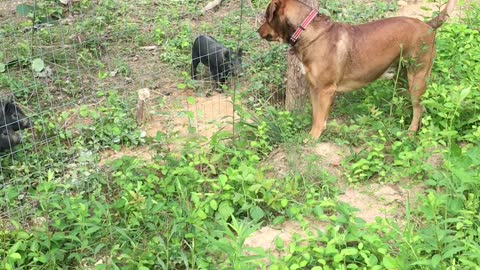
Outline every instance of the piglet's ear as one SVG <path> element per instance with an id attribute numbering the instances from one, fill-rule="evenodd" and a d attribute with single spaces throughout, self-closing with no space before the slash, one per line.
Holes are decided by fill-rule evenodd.
<path id="1" fill-rule="evenodd" d="M 230 50 L 229 49 L 225 49 L 223 52 L 225 60 L 226 59 L 230 59 Z"/>
<path id="2" fill-rule="evenodd" d="M 5 103 L 5 107 L 4 108 L 5 112 L 14 112 L 16 111 L 16 107 L 14 103 L 10 101 L 9 101 Z"/>
<path id="3" fill-rule="evenodd" d="M 272 1 L 267 8 L 266 16 L 267 22 L 269 22 L 270 23 L 273 19 L 274 14 L 276 10 L 277 10 L 280 5 L 280 1 L 278 0 L 272 0 Z"/>

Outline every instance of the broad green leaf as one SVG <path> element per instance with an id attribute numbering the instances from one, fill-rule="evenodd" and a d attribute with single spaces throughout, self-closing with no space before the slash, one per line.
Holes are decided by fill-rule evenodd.
<path id="1" fill-rule="evenodd" d="M 284 248 L 284 244 L 283 240 L 279 237 L 278 236 L 274 238 L 274 242 L 275 246 L 277 249 L 281 249 Z"/>
<path id="2" fill-rule="evenodd" d="M 220 203 L 218 211 L 220 215 L 221 215 L 223 219 L 227 219 L 229 217 L 233 214 L 234 210 L 231 205 L 230 202 L 226 201 L 224 201 Z"/>
<path id="3" fill-rule="evenodd" d="M 6 67 L 5 64 L 1 63 L 0 64 L 0 73 L 6 72 L 4 71 L 6 70 L 5 67 Z"/>
<path id="4" fill-rule="evenodd" d="M 394 258 L 391 257 L 387 255 L 387 256 L 384 257 L 382 262 L 383 266 L 384 266 L 388 269 L 398 269 L 398 265 Z"/>
<path id="5" fill-rule="evenodd" d="M 121 133 L 121 131 L 119 127 L 116 126 L 112 128 L 112 134 L 116 136 L 120 135 Z"/>
<path id="6" fill-rule="evenodd" d="M 22 16 L 27 17 L 29 14 L 34 12 L 34 6 L 25 4 L 21 4 L 16 6 L 16 13 Z"/>
<path id="7" fill-rule="evenodd" d="M 343 249 L 342 248 L 341 253 L 347 256 L 351 255 L 355 255 L 358 254 L 358 250 L 356 248 L 350 247 L 348 248 Z"/>
<path id="8" fill-rule="evenodd" d="M 106 248 L 106 244 L 102 243 L 99 244 L 95 247 L 94 254 L 98 254 L 105 246 Z"/>
<path id="9" fill-rule="evenodd" d="M 19 260 L 21 259 L 21 255 L 18 253 L 12 253 L 8 255 L 8 257 L 15 260 Z"/>
<path id="10" fill-rule="evenodd" d="M 439 254 L 437 254 L 433 256 L 432 259 L 432 266 L 436 268 L 439 264 L 442 258 Z"/>
<path id="11" fill-rule="evenodd" d="M 213 200 L 210 201 L 210 206 L 213 210 L 217 210 L 218 209 L 218 205 L 217 201 L 213 199 Z"/>
<path id="12" fill-rule="evenodd" d="M 95 270 L 103 270 L 107 269 L 107 265 L 102 263 L 103 264 L 99 264 L 95 265 Z"/>
<path id="13" fill-rule="evenodd" d="M 40 263 L 46 263 L 48 261 L 45 255 L 43 255 L 41 256 L 36 257 L 35 256 L 34 261 L 42 262 Z"/>
<path id="14" fill-rule="evenodd" d="M 333 258 L 334 262 L 338 262 L 337 263 L 343 260 L 344 259 L 344 255 L 340 253 L 337 254 L 333 256 L 335 257 Z"/>
<path id="15" fill-rule="evenodd" d="M 275 218 L 272 222 L 272 224 L 277 225 L 282 223 L 285 222 L 286 218 L 283 216 L 279 216 Z"/>
<path id="16" fill-rule="evenodd" d="M 194 105 L 196 102 L 194 97 L 189 96 L 188 98 L 187 96 L 187 103 L 191 105 Z"/>
<path id="17" fill-rule="evenodd" d="M 223 175 L 219 175 L 218 179 L 219 185 L 223 187 L 226 184 L 228 180 L 227 176 L 226 176 L 222 174 Z"/>
<path id="18" fill-rule="evenodd" d="M 5 270 L 9 270 L 13 269 L 13 267 L 10 263 L 6 263 L 4 264 Z"/>
<path id="19" fill-rule="evenodd" d="M 7 251 L 12 254 L 16 253 L 16 252 L 20 247 L 20 246 L 23 242 L 24 241 L 20 241 L 16 242 L 12 247 L 9 247 L 11 248 Z"/>
<path id="20" fill-rule="evenodd" d="M 257 221 L 263 218 L 265 215 L 264 211 L 259 207 L 257 206 L 253 206 L 250 210 L 250 214 L 253 219 Z"/>
<path id="21" fill-rule="evenodd" d="M 218 153 L 220 154 L 215 154 L 211 157 L 210 161 L 211 163 L 215 163 L 219 161 L 223 158 L 224 154 L 225 153 Z"/>
<path id="22" fill-rule="evenodd" d="M 445 252 L 444 253 L 442 257 L 444 258 L 442 259 L 448 259 L 452 257 L 453 257 L 453 255 L 457 254 L 457 253 L 462 251 L 465 250 L 465 247 L 461 246 L 457 247 L 454 247 L 450 249 L 449 249 Z"/>
<path id="23" fill-rule="evenodd" d="M 202 220 L 206 219 L 207 217 L 206 213 L 204 211 L 200 210 L 197 211 L 197 216 Z"/>
<path id="24" fill-rule="evenodd" d="M 460 99 L 459 101 L 461 102 L 470 94 L 471 90 L 471 86 L 469 87 L 468 87 L 462 90 L 460 94 Z"/>
<path id="25" fill-rule="evenodd" d="M 86 235 L 90 235 L 101 229 L 102 228 L 98 226 L 95 226 L 91 227 L 88 229 L 87 230 L 85 233 Z"/>
<path id="26" fill-rule="evenodd" d="M 182 83 L 178 83 L 180 84 L 177 84 L 177 88 L 180 90 L 182 90 L 186 88 L 186 84 Z"/>
<path id="27" fill-rule="evenodd" d="M 44 61 L 42 59 L 38 58 L 37 58 L 32 61 L 32 68 L 35 72 L 39 72 L 43 70 L 45 66 Z"/>

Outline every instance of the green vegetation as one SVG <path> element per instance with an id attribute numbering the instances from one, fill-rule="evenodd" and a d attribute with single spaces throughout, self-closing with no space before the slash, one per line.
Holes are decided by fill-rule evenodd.
<path id="1" fill-rule="evenodd" d="M 267 4 L 267 0 L 252 1 L 252 7 L 244 3 L 242 11 L 236 1 L 225 0 L 218 12 L 222 19 L 201 16 L 198 11 L 209 1 L 135 1 L 136 9 L 130 1 L 74 1 L 70 8 L 52 0 L 44 0 L 35 8 L 25 5 L 17 7 L 17 18 L 0 24 L 0 87 L 2 94 L 8 89 L 34 115 L 35 133 L 24 133 L 24 142 L 13 155 L 0 156 L 0 269 L 369 269 L 478 269 L 480 262 L 480 89 L 478 82 L 480 71 L 480 6 L 474 3 L 461 20 L 445 24 L 437 33 L 437 54 L 430 84 L 423 102 L 426 110 L 420 131 L 410 138 L 406 131 L 411 116 L 410 103 L 400 82 L 378 81 L 362 90 L 338 96 L 327 130 L 319 141 L 333 143 L 351 150 L 338 167 L 344 175 L 333 175 L 319 165 L 319 157 L 307 151 L 318 143 L 306 140 L 311 120 L 308 106 L 301 112 L 286 112 L 271 102 L 273 93 L 281 96 L 284 91 L 287 46 L 262 42 L 256 33 L 255 19 Z M 132 55 L 153 58 L 140 47 L 156 44 L 159 54 L 155 55 L 162 77 L 171 77 L 178 91 L 194 89 L 201 96 L 202 86 L 189 78 L 190 46 L 196 33 L 213 33 L 218 40 L 233 48 L 241 45 L 245 52 L 245 75 L 235 81 L 236 98 L 233 102 L 238 116 L 234 134 L 223 129 L 209 138 L 197 136 L 182 137 L 170 129 L 148 138 L 136 123 L 134 113 L 137 85 L 131 86 L 130 77 L 135 67 Z M 407 201 L 403 220 L 377 218 L 376 222 L 367 223 L 355 217 L 356 210 L 338 199 L 341 189 L 337 183 L 354 186 L 374 183 L 423 185 L 415 201 Z M 245 239 L 264 225 L 280 226 L 287 220 L 297 220 L 306 231 L 287 243 L 277 239 L 274 246 L 283 256 L 276 257 L 266 250 L 245 247 Z M 380 17 L 397 7 L 380 0 L 367 6 L 345 0 L 340 2 L 320 1 L 325 12 L 344 22 L 362 22 Z M 154 156 L 149 160 L 125 156 L 99 165 L 104 150 L 134 149 L 149 146 Z M 269 158 L 277 151 L 285 151 L 287 172 L 278 176 L 280 168 Z M 163 113 L 178 114 L 166 107 L 165 97 L 158 97 L 154 106 Z M 49 65 L 55 68 L 54 76 L 43 79 L 39 74 Z M 309 231 L 312 220 L 325 223 L 324 231 Z M 68 23 L 58 23 L 69 14 L 75 19 Z M 433 154 L 441 160 L 437 165 L 429 161 Z M 154 70 L 144 70 L 152 76 L 160 71 L 156 65 Z M 30 31 L 33 24 L 42 26 L 34 32 Z"/>

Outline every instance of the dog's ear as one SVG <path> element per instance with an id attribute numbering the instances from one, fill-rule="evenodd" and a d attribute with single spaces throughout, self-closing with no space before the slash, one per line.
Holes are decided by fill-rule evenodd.
<path id="1" fill-rule="evenodd" d="M 266 15 L 267 22 L 271 23 L 270 22 L 274 19 L 273 18 L 275 12 L 278 8 L 280 4 L 280 1 L 278 0 L 272 0 L 272 2 L 268 5 Z"/>

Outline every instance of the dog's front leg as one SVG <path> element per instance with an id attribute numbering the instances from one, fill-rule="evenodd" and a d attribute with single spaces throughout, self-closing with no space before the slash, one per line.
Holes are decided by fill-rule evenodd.
<path id="1" fill-rule="evenodd" d="M 310 134 L 314 140 L 319 138 L 322 133 L 325 129 L 329 111 L 335 95 L 336 89 L 336 85 L 332 85 L 327 87 L 310 87 L 310 91 L 312 106 L 312 128 Z"/>

